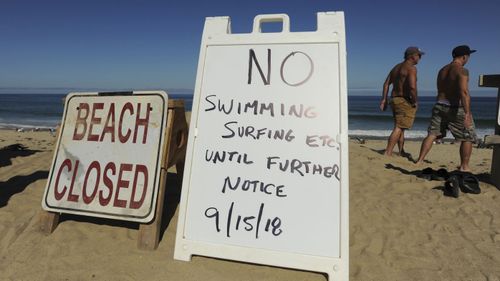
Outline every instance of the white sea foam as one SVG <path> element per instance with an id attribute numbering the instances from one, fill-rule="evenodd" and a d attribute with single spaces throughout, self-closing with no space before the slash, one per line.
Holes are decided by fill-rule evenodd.
<path id="1" fill-rule="evenodd" d="M 8 123 L 0 123 L 0 128 L 3 129 L 19 129 L 21 128 L 29 130 L 33 129 L 46 130 L 54 129 L 57 126 L 47 126 L 29 125 L 24 124 Z"/>
<path id="2" fill-rule="evenodd" d="M 348 133 L 351 136 L 363 136 L 368 137 L 383 138 L 387 137 L 391 134 L 392 130 L 349 130 Z M 427 136 L 427 131 L 421 130 L 407 130 L 405 133 L 405 138 L 410 139 L 421 139 Z M 494 129 L 477 129 L 476 133 L 479 139 L 483 139 L 485 135 L 494 135 Z M 453 137 L 449 131 L 444 139 L 453 139 Z"/>

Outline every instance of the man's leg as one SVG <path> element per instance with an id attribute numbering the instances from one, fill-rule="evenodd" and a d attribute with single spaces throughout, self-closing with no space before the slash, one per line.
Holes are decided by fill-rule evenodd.
<path id="1" fill-rule="evenodd" d="M 425 157 L 428 153 L 432 147 L 433 143 L 437 136 L 429 134 L 423 141 L 421 147 L 419 157 L 416 163 L 417 164 L 422 164 Z"/>
<path id="2" fill-rule="evenodd" d="M 461 160 L 460 171 L 465 171 L 469 172 L 470 171 L 469 162 L 472 151 L 472 142 L 468 141 L 463 141 L 461 142 L 460 151 L 460 156 Z"/>
<path id="3" fill-rule="evenodd" d="M 404 151 L 404 139 L 405 129 L 401 129 L 401 132 L 400 137 L 398 141 L 398 145 L 399 153 L 400 156 L 404 156 L 405 152 Z"/>
<path id="4" fill-rule="evenodd" d="M 395 126 L 390 136 L 389 137 L 388 142 L 384 155 L 388 156 L 392 156 L 392 152 L 397 142 L 398 144 L 402 131 L 402 129 L 396 126 Z"/>

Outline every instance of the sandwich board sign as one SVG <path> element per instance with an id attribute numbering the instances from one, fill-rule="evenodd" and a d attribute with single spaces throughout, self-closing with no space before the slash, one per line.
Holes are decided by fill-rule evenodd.
<path id="1" fill-rule="evenodd" d="M 114 93 L 71 93 L 66 98 L 62 124 L 41 207 L 47 211 L 124 220 L 145 223 L 152 221 L 154 217 L 159 187 L 163 152 L 164 133 L 167 116 L 168 95 L 161 91 Z"/>
<path id="2" fill-rule="evenodd" d="M 316 32 L 290 32 L 287 14 L 261 15 L 255 17 L 252 34 L 231 34 L 229 17 L 206 18 L 200 53 L 181 198 L 174 259 L 189 261 L 192 255 L 198 255 L 328 273 L 331 280 L 348 280 L 348 213 L 348 160 L 346 58 L 344 17 L 342 12 L 325 12 L 317 14 L 318 28 Z M 261 25 L 267 22 L 283 22 L 283 31 L 274 33 L 261 33 Z"/>

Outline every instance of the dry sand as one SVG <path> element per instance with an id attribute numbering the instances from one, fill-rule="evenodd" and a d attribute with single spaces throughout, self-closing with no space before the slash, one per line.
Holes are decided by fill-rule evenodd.
<path id="1" fill-rule="evenodd" d="M 472 171 L 481 178 L 482 193 L 478 195 L 463 194 L 457 199 L 443 195 L 443 181 L 429 181 L 416 176 L 419 170 L 426 167 L 454 169 L 459 164 L 458 144 L 443 144 L 434 146 L 424 167 L 417 167 L 408 159 L 396 156 L 391 158 L 381 155 L 386 141 L 368 140 L 365 145 L 350 141 L 350 280 L 500 280 L 500 205 L 499 190 L 485 182 L 490 169 L 492 151 L 488 149 L 473 149 Z M 55 140 L 48 132 L 19 132 L 2 130 L 0 134 L 0 147 L 16 143 L 24 144 L 30 150 L 22 155 L 3 157 L 0 162 L 0 280 L 218 280 L 327 280 L 323 274 L 241 263 L 195 256 L 191 262 L 174 261 L 173 254 L 177 217 L 176 209 L 179 196 L 178 179 L 174 173 L 169 174 L 167 209 L 164 214 L 164 230 L 158 249 L 152 252 L 138 250 L 136 244 L 138 224 L 66 215 L 53 233 L 47 237 L 38 231 L 41 202 L 52 157 L 52 147 Z M 407 151 L 416 157 L 420 143 L 407 141 Z"/>

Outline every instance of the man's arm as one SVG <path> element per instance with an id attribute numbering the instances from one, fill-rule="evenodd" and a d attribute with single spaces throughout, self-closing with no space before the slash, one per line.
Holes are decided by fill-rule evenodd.
<path id="1" fill-rule="evenodd" d="M 408 78 L 407 76 L 408 81 L 408 85 L 409 89 L 412 99 L 412 104 L 414 107 L 417 106 L 418 101 L 417 98 L 417 70 L 415 67 L 411 67 L 408 72 Z"/>
<path id="2" fill-rule="evenodd" d="M 392 84 L 391 77 L 391 73 L 389 73 L 383 85 L 382 99 L 380 105 L 380 109 L 383 111 L 385 111 L 387 107 L 387 98 L 390 84 Z"/>
<path id="3" fill-rule="evenodd" d="M 460 71 L 458 81 L 459 79 L 459 89 L 461 102 L 464 109 L 465 114 L 465 118 L 464 122 L 465 128 L 470 128 L 472 125 L 472 115 L 470 109 L 470 97 L 468 87 L 469 77 L 469 73 L 467 69 L 463 67 Z"/>

